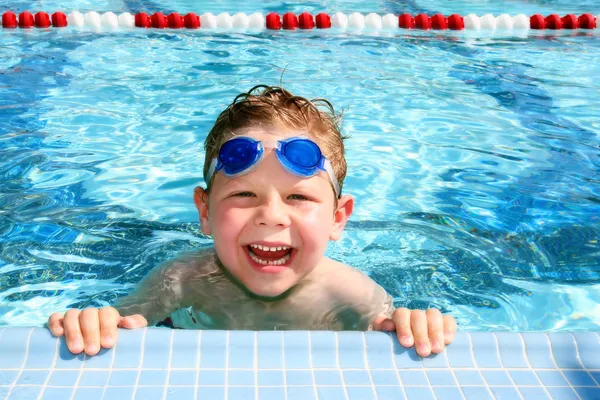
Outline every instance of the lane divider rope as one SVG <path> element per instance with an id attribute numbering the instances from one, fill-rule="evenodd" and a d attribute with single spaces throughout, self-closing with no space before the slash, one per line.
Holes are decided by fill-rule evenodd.
<path id="1" fill-rule="evenodd" d="M 536 14 L 531 16 L 502 14 L 497 16 L 490 14 L 479 16 L 471 14 L 464 17 L 458 14 L 447 16 L 440 14 L 430 16 L 426 14 L 411 15 L 406 13 L 400 15 L 388 14 L 381 16 L 375 13 L 364 15 L 360 13 L 346 14 L 339 12 L 331 16 L 326 13 L 320 13 L 315 16 L 307 12 L 298 15 L 289 12 L 282 15 L 272 12 L 265 16 L 260 13 L 251 14 L 239 13 L 232 15 L 225 13 L 217 14 L 207 13 L 200 15 L 191 12 L 183 16 L 176 12 L 166 15 L 160 12 L 149 14 L 141 12 L 134 15 L 127 12 L 117 15 L 112 12 L 99 13 L 92 10 L 83 14 L 76 10 L 67 15 L 60 11 L 50 14 L 41 11 L 34 14 L 27 11 L 16 14 L 10 10 L 2 13 L 2 27 L 6 29 L 25 28 L 63 28 L 67 26 L 102 31 L 117 30 L 121 28 L 190 29 L 210 29 L 293 30 L 326 29 L 333 28 L 347 30 L 392 30 L 397 29 L 440 30 L 527 30 L 596 29 L 600 15 L 594 16 L 590 13 L 578 15 L 568 14 L 561 17 L 557 14 L 544 15 Z"/>

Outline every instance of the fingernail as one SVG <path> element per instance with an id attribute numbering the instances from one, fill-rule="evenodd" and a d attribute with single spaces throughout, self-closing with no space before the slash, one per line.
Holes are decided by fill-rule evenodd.
<path id="1" fill-rule="evenodd" d="M 435 339 L 432 343 L 432 349 L 437 351 L 441 349 L 440 342 L 436 340 Z"/>
<path id="2" fill-rule="evenodd" d="M 103 344 L 110 345 L 113 343 L 112 337 L 109 335 L 107 335 L 103 337 L 103 341 L 105 343 Z"/>
<path id="3" fill-rule="evenodd" d="M 406 344 L 410 344 L 411 340 L 411 337 L 409 336 L 403 336 L 402 338 L 402 342 Z"/>
<path id="4" fill-rule="evenodd" d="M 418 347 L 418 353 L 422 354 L 426 354 L 430 352 L 429 346 L 424 344 L 419 346 Z"/>
<path id="5" fill-rule="evenodd" d="M 88 352 L 91 353 L 96 353 L 98 351 L 98 347 L 94 344 L 92 344 L 88 346 Z"/>

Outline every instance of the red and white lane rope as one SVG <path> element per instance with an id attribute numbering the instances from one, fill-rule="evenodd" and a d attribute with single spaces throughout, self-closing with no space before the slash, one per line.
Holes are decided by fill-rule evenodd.
<path id="1" fill-rule="evenodd" d="M 346 14 L 339 12 L 331 16 L 325 13 L 315 15 L 305 12 L 298 15 L 290 12 L 280 15 L 274 12 L 264 16 L 260 13 L 250 14 L 238 13 L 234 15 L 223 13 L 216 16 L 210 13 L 199 15 L 192 13 L 184 15 L 176 13 L 165 14 L 158 12 L 151 15 L 141 12 L 134 15 L 128 12 L 117 15 L 111 12 L 100 14 L 94 11 L 83 14 L 78 11 L 74 11 L 67 15 L 61 11 L 50 14 L 43 12 L 32 13 L 25 11 L 17 15 L 11 11 L 7 11 L 2 14 L 2 27 L 6 29 L 19 28 L 61 28 L 67 26 L 98 31 L 108 31 L 128 28 L 185 29 L 256 30 L 270 29 L 268 30 L 322 29 L 335 28 L 345 30 L 392 30 L 397 29 L 440 30 L 506 30 L 549 29 L 553 30 L 568 29 L 596 29 L 600 14 L 594 17 L 591 13 L 578 15 L 572 14 L 561 16 L 554 14 L 543 16 L 539 14 L 528 16 L 521 14 L 513 16 L 506 14 L 495 16 L 491 14 L 480 16 L 473 14 L 465 16 L 454 14 L 447 16 L 436 14 L 432 16 L 425 14 L 414 15 L 408 14 L 397 15 L 387 14 L 383 16 L 373 13 L 366 15 L 358 13 Z"/>

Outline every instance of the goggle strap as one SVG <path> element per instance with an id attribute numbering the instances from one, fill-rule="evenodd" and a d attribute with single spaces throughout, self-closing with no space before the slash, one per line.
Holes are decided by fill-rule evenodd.
<path id="1" fill-rule="evenodd" d="M 207 172 L 207 174 L 204 179 L 206 184 L 209 185 L 210 183 L 210 181 L 215 172 L 217 166 L 218 160 L 218 159 L 216 156 L 211 162 L 211 163 Z"/>
<path id="2" fill-rule="evenodd" d="M 324 158 L 323 167 L 329 176 L 330 179 L 333 185 L 336 196 L 338 199 L 340 196 L 340 189 L 338 181 L 330 162 L 327 158 Z"/>

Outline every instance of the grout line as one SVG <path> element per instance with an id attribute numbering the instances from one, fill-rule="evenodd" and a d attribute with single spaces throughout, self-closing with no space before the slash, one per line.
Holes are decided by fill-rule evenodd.
<path id="1" fill-rule="evenodd" d="M 485 377 L 481 372 L 483 370 L 479 366 L 475 357 L 474 354 L 473 344 L 471 336 L 467 331 L 466 335 L 469 341 L 469 347 L 471 359 L 473 363 L 474 367 L 473 367 L 477 372 L 478 370 L 484 384 L 484 387 L 487 389 L 488 393 L 491 397 L 491 398 L 495 398 L 495 397 Z"/>
<path id="2" fill-rule="evenodd" d="M 570 332 L 569 333 L 573 338 L 575 344 L 577 356 L 577 358 L 584 371 L 588 373 L 588 374 L 592 380 L 593 381 L 598 385 L 600 386 L 600 380 L 596 380 L 593 375 L 592 375 L 588 372 L 588 370 L 581 359 L 580 354 L 579 348 L 577 340 L 574 335 Z"/>
<path id="3" fill-rule="evenodd" d="M 447 368 L 450 372 L 456 383 L 459 393 L 462 395 L 463 399 L 466 399 L 466 396 L 462 389 L 461 385 L 455 373 L 455 368 L 450 365 L 450 362 L 446 348 L 444 348 L 444 355 L 446 359 L 447 364 Z M 484 379 L 483 376 L 482 379 Z"/>
<path id="4" fill-rule="evenodd" d="M 139 387 L 146 388 L 161 388 L 165 385 L 160 384 L 152 385 L 149 384 L 145 385 L 139 385 Z M 19 387 L 42 387 L 42 384 L 20 384 Z M 106 386 L 97 384 L 99 385 L 92 385 L 78 386 L 84 388 L 103 388 Z M 230 387 L 249 387 L 254 388 L 255 386 L 251 384 L 235 384 Z M 48 385 L 49 388 L 73 388 L 73 386 L 55 385 Z M 409 387 L 429 388 L 429 386 L 424 384 L 410 384 Z M 309 387 L 313 384 L 290 384 L 291 387 Z M 515 386 L 508 384 L 498 384 L 493 387 L 512 388 Z M 594 384 L 590 385 L 578 385 L 579 388 L 598 388 L 598 386 Z M 522 385 L 519 387 L 536 388 L 541 388 L 538 384 L 530 385 Z M 365 387 L 371 387 L 371 384 L 368 383 L 364 384 L 354 384 L 350 386 Z M 339 387 L 342 385 L 336 384 L 323 384 L 319 386 L 330 387 Z M 380 384 L 376 386 L 387 387 L 397 387 L 397 384 Z M 482 387 L 485 385 L 477 384 L 468 384 L 462 386 L 469 387 Z M 569 388 L 569 386 L 552 385 L 548 385 L 548 387 L 555 388 Z M 174 387 L 192 387 L 192 385 L 180 384 L 178 385 L 170 385 Z M 281 385 L 262 385 L 259 387 L 284 387 Z M 433 387 L 456 387 L 456 385 L 436 385 Z M 115 387 L 135 387 L 132 385 L 120 385 Z M 209 384 L 208 386 L 221 387 L 221 384 Z M 0 387 L 8 387 L 11 385 L 0 385 Z M 422 371 L 414 371 L 417 372 L 424 372 Z"/>
<path id="5" fill-rule="evenodd" d="M 379 400 L 378 395 L 375 384 L 374 383 L 371 372 L 371 369 L 369 365 L 368 360 L 366 349 L 367 345 L 366 344 L 366 337 L 364 332 L 362 332 L 363 344 L 363 360 L 365 368 L 368 374 L 372 389 L 374 393 L 375 397 L 376 400 Z M 396 372 L 397 370 L 397 365 L 395 361 L 395 356 L 392 350 L 392 355 L 394 359 L 394 364 L 396 367 Z M 403 392 L 404 392 L 404 388 L 401 385 Z M 404 393 L 405 397 L 406 399 L 406 394 Z M 398 378 L 400 380 L 399 375 Z"/>
<path id="6" fill-rule="evenodd" d="M 29 350 L 30 340 L 34 330 L 34 328 L 32 328 L 29 333 L 26 344 L 25 355 L 22 366 L 21 367 L 17 376 L 11 385 L 11 387 L 8 393 L 7 398 L 10 398 L 13 391 L 19 378 L 22 374 L 28 358 L 29 356 Z M 41 397 L 41 392 L 40 395 Z"/>
<path id="7" fill-rule="evenodd" d="M 258 332 L 254 330 L 254 354 L 253 365 L 254 379 L 255 399 L 258 399 Z"/>
<path id="8" fill-rule="evenodd" d="M 144 333 L 142 337 L 141 346 L 141 351 L 137 377 L 133 392 L 132 399 L 134 399 L 137 392 L 142 371 L 145 352 L 145 347 L 146 335 L 148 330 L 147 326 L 145 329 L 144 327 Z"/>
<path id="9" fill-rule="evenodd" d="M 428 369 L 427 368 L 423 366 L 423 357 L 419 355 L 420 359 L 421 367 L 422 370 L 426 380 L 428 384 L 428 386 L 434 398 L 439 399 L 436 395 L 428 375 L 427 372 Z M 416 353 L 416 349 L 415 347 L 415 351 Z M 393 346 L 392 349 L 393 351 Z"/>
<path id="10" fill-rule="evenodd" d="M 519 386 L 515 384 L 513 379 L 504 365 L 502 359 L 500 355 L 500 351 L 498 338 L 494 332 L 491 332 L 492 335 L 495 341 L 496 346 L 497 356 L 501 366 L 502 366 L 502 370 L 504 370 L 510 381 L 515 388 L 520 399 L 525 400 L 519 390 Z M 485 381 L 485 376 L 484 379 Z"/>
<path id="11" fill-rule="evenodd" d="M 288 393 L 287 386 L 288 388 L 287 381 L 287 374 L 285 351 L 285 336 L 282 331 L 281 334 L 281 341 L 282 363 L 283 379 L 284 389 L 284 396 L 285 400 L 287 400 L 289 396 Z M 255 398 L 258 400 L 258 397 Z"/>
<path id="12" fill-rule="evenodd" d="M 202 331 L 198 329 L 198 341 L 196 353 L 196 364 L 195 385 L 194 400 L 198 400 L 199 382 L 200 368 L 200 364 L 201 350 L 200 352 L 202 337 Z"/>
<path id="13" fill-rule="evenodd" d="M 394 360 L 395 370 L 404 398 L 408 399 L 408 396 L 406 392 L 404 383 L 400 375 L 400 372 L 397 365 L 396 366 L 395 357 L 394 355 Z M 367 346 L 366 339 L 366 335 L 363 331 L 363 335 L 365 343 L 365 356 L 368 364 Z M 393 343 L 391 345 L 392 347 L 391 352 L 392 350 L 392 354 L 394 354 L 393 349 Z M 417 370 L 422 370 L 422 361 L 421 362 L 421 367 Z M 369 369 L 371 369 L 370 367 L 369 365 Z"/>
<path id="14" fill-rule="evenodd" d="M 527 368 L 501 368 L 483 367 L 479 368 L 473 367 L 461 367 L 453 369 L 460 371 L 492 371 L 515 370 L 524 370 Z M 435 371 L 444 371 L 448 368 L 440 367 L 408 367 L 402 369 L 409 371 L 422 371 L 425 369 Z M 600 372 L 600 369 L 563 368 L 562 371 L 573 371 Z M 100 372 L 110 371 L 112 367 L 89 367 L 85 370 Z M 181 371 L 185 372 L 194 371 L 195 368 L 172 368 L 173 371 Z M 230 371 L 252 371 L 254 368 L 229 368 Z M 370 368 L 374 371 L 395 371 L 395 368 Z M 26 371 L 47 371 L 49 368 L 27 368 Z M 205 368 L 202 370 L 213 371 L 225 371 L 225 368 Z M 143 368 L 147 371 L 163 371 L 167 368 Z M 280 371 L 282 368 L 261 368 L 261 371 Z M 60 371 L 79 371 L 81 368 L 61 368 Z M 136 371 L 140 368 L 118 368 L 119 371 Z M 309 371 L 309 368 L 289 368 L 290 371 Z M 317 371 L 331 371 L 333 368 L 324 367 L 313 369 Z M 0 369 L 0 372 L 5 371 L 20 371 L 20 368 L 8 368 L 4 369 Z M 536 368 L 536 370 L 547 371 L 555 371 L 557 368 Z M 353 371 L 361 371 L 365 369 L 361 368 L 344 368 L 344 370 Z M 568 385 L 547 385 L 550 386 L 555 386 L 568 387 Z M 0 387 L 10 386 L 10 384 L 0 384 Z M 144 387 L 149 385 L 140 385 Z"/>
<path id="15" fill-rule="evenodd" d="M 116 358 L 116 354 L 118 341 L 118 330 L 119 328 L 117 326 L 117 338 L 115 338 L 115 345 L 111 348 L 112 353 L 112 357 L 110 369 L 108 370 L 109 372 L 106 384 L 104 386 L 102 394 L 102 398 L 104 398 L 106 393 L 107 388 L 109 387 L 109 383 L 115 368 L 114 367 L 114 363 Z"/>
<path id="16" fill-rule="evenodd" d="M 314 391 L 315 399 L 319 399 L 315 375 L 314 373 L 315 369 L 313 365 L 312 348 L 312 343 L 311 332 L 307 330 L 308 338 L 308 343 L 309 359 L 310 369 L 313 380 L 313 387 Z"/>
<path id="17" fill-rule="evenodd" d="M 230 332 L 228 329 L 225 333 L 226 337 L 225 359 L 225 395 L 224 399 L 227 400 L 229 399 L 229 393 L 228 376 L 229 368 L 228 370 L 229 364 L 229 354 L 230 336 Z"/>
<path id="18" fill-rule="evenodd" d="M 163 400 L 166 400 L 168 392 L 168 388 L 172 369 L 171 367 L 173 355 L 173 346 L 175 333 L 175 329 L 171 329 L 171 337 L 170 341 L 169 354 L 167 368 L 167 379 L 164 386 L 164 391 Z"/>
<path id="19" fill-rule="evenodd" d="M 338 368 L 342 383 L 342 386 L 346 400 L 349 400 L 349 396 L 348 394 L 344 376 L 341 367 L 340 363 L 339 346 L 339 340 L 338 333 L 336 332 L 334 333 L 335 339 L 335 344 L 336 356 L 337 368 Z"/>
<path id="20" fill-rule="evenodd" d="M 546 386 L 535 372 L 535 371 L 531 364 L 528 356 L 527 355 L 527 349 L 526 342 L 522 334 L 523 333 L 518 333 L 518 337 L 520 338 L 523 350 L 523 356 L 528 366 L 528 369 L 533 375 L 541 384 L 546 394 L 547 394 L 549 398 L 553 398 L 552 397 L 548 391 Z M 524 387 L 529 385 L 523 385 L 520 387 Z"/>
<path id="21" fill-rule="evenodd" d="M 48 382 L 50 381 L 50 378 L 54 372 L 54 368 L 57 360 L 58 359 L 58 355 L 60 343 L 60 339 L 56 338 L 55 352 L 53 360 L 51 365 L 50 366 L 48 375 L 43 385 L 40 395 L 41 398 L 42 394 L 48 386 Z M 74 389 L 73 396 L 72 394 L 71 399 L 73 398 L 75 391 Z"/>
<path id="22" fill-rule="evenodd" d="M 553 348 L 551 338 L 544 332 L 541 333 L 545 335 L 549 344 L 550 350 L 550 357 L 551 359 L 554 363 L 558 371 L 563 377 L 577 397 L 578 399 L 583 400 L 579 395 L 572 385 L 571 383 L 563 373 L 563 369 L 559 367 L 555 360 L 552 348 Z"/>
<path id="23" fill-rule="evenodd" d="M 74 385 L 73 386 L 74 389 L 72 394 L 71 399 L 74 397 L 74 394 L 80 382 L 84 371 L 85 363 L 85 362 L 91 357 L 84 353 L 84 358 L 81 365 L 78 377 Z M 100 348 L 101 350 L 101 345 Z"/>

